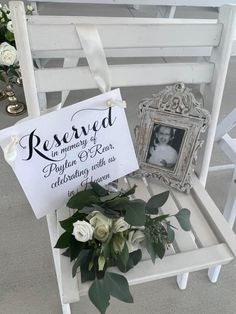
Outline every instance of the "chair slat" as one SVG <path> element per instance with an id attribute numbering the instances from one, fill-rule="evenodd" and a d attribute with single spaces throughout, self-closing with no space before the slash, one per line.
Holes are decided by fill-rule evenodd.
<path id="1" fill-rule="evenodd" d="M 201 47 L 216 46 L 219 44 L 222 25 L 220 24 L 188 24 L 184 25 L 176 23 L 177 24 L 153 24 L 149 23 L 145 25 L 137 25 L 133 25 L 126 24 L 122 25 L 106 24 L 101 25 L 95 22 L 104 48 L 119 48 L 158 47 L 175 47 L 184 46 L 189 47 L 194 46 Z M 79 18 L 73 25 L 73 23 L 60 25 L 29 24 L 28 29 L 31 46 L 32 51 L 37 50 L 52 50 L 75 49 L 80 49 L 81 45 L 75 27 L 76 24 L 82 24 Z M 45 38 L 51 38 L 51 40 L 45 41 Z"/>
<path id="2" fill-rule="evenodd" d="M 135 48 L 113 49 L 104 49 L 107 58 L 119 58 L 126 57 L 124 58 L 151 57 L 195 57 L 210 56 L 212 48 L 210 47 L 170 47 L 166 48 L 164 47 L 162 48 Z M 57 58 L 63 58 L 67 57 L 74 58 L 80 57 L 85 58 L 84 52 L 80 49 L 72 50 L 67 49 L 65 50 L 36 50 L 32 52 L 33 59 L 42 58 L 50 59 Z M 236 48 L 232 50 L 232 55 L 236 55 Z"/>
<path id="3" fill-rule="evenodd" d="M 133 25 L 142 24 L 154 24 L 158 25 L 165 24 L 163 25 L 170 24 L 174 24 L 172 25 L 181 24 L 187 25 L 190 24 L 207 24 L 205 25 L 212 24 L 218 24 L 216 19 L 200 19 L 174 18 L 176 19 L 170 18 L 144 18 L 122 17 L 117 17 L 85 16 L 60 16 L 52 15 L 54 16 L 44 15 L 33 15 L 27 17 L 28 24 L 35 24 L 54 25 L 79 24 L 77 23 L 84 24 L 104 24 L 102 25 L 110 24 L 114 24 L 112 25 L 119 24 L 117 25 L 124 24 L 130 24 L 128 25 L 135 24 Z"/>
<path id="4" fill-rule="evenodd" d="M 138 264 L 135 267 L 132 271 L 126 273 L 126 277 L 130 285 L 134 285 L 147 282 L 151 280 L 155 280 L 174 276 L 183 273 L 195 271 L 207 268 L 213 264 L 217 264 L 220 260 L 222 264 L 230 262 L 233 258 L 229 250 L 225 244 L 219 244 L 208 248 L 204 248 L 188 252 L 173 255 L 169 256 L 166 256 L 164 260 L 157 260 L 154 265 L 151 260 L 147 261 L 142 261 Z M 89 283 L 81 284 L 81 296 L 87 294 Z"/>
<path id="5" fill-rule="evenodd" d="M 112 87 L 135 86 L 146 86 L 153 85 L 172 84 L 181 81 L 190 84 L 209 83 L 212 78 L 214 68 L 214 64 L 206 63 L 167 63 L 165 64 L 142 64 L 138 65 L 134 64 L 124 65 L 117 65 L 109 66 L 111 77 L 111 83 Z M 91 89 L 97 87 L 88 67 L 80 67 L 76 68 L 40 69 L 35 71 L 35 75 L 36 79 L 38 92 L 49 92 L 65 90 L 72 90 Z"/>

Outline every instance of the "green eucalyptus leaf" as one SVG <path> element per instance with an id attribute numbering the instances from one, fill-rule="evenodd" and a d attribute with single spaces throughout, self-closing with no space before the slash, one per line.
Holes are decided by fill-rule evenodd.
<path id="1" fill-rule="evenodd" d="M 80 210 L 80 213 L 89 214 L 93 212 L 94 211 L 98 211 L 104 215 L 109 218 L 119 218 L 120 216 L 119 212 L 113 210 L 107 207 L 104 207 L 104 208 L 96 204 L 92 204 L 92 208 L 91 206 L 87 206 Z"/>
<path id="2" fill-rule="evenodd" d="M 85 246 L 85 243 L 83 242 L 77 241 L 74 237 L 73 235 L 72 235 L 70 243 L 70 257 L 71 261 L 75 260 L 78 256 L 80 254 L 81 250 L 83 250 Z"/>
<path id="3" fill-rule="evenodd" d="M 107 190 L 97 183 L 95 182 L 91 182 L 90 184 L 94 192 L 100 197 L 105 196 L 109 194 L 108 190 Z"/>
<path id="4" fill-rule="evenodd" d="M 81 282 L 83 283 L 89 281 L 91 281 L 95 279 L 95 268 L 93 265 L 92 269 L 89 270 L 89 257 L 86 261 L 86 259 L 82 262 L 80 267 L 81 277 Z"/>
<path id="5" fill-rule="evenodd" d="M 123 265 L 126 266 L 127 263 L 129 259 L 129 253 L 127 244 L 125 242 L 124 247 L 120 255 L 119 254 L 119 258 Z"/>
<path id="6" fill-rule="evenodd" d="M 91 250 L 82 250 L 79 254 L 79 255 L 74 264 L 72 268 L 72 276 L 75 277 L 77 272 L 78 267 L 81 266 L 81 265 L 84 259 L 85 261 L 85 258 L 87 262 L 88 253 L 89 255 L 90 251 Z"/>
<path id="7" fill-rule="evenodd" d="M 155 251 L 156 251 L 156 255 L 161 259 L 164 257 L 165 253 L 165 246 L 162 242 L 158 242 L 158 243 L 154 245 Z"/>
<path id="8" fill-rule="evenodd" d="M 130 202 L 129 198 L 128 197 L 120 196 L 122 197 L 117 197 L 107 202 L 107 206 L 109 206 L 111 208 L 116 210 L 119 209 L 119 210 L 123 208 L 126 204 Z"/>
<path id="9" fill-rule="evenodd" d="M 130 258 L 132 258 L 134 265 L 134 266 L 141 260 L 142 256 L 142 251 L 139 249 L 130 253 Z"/>
<path id="10" fill-rule="evenodd" d="M 105 314 L 106 310 L 109 305 L 110 295 L 108 289 L 106 288 L 105 281 L 104 279 L 95 279 L 89 289 L 88 294 L 91 301 L 99 311 L 101 314 Z"/>
<path id="11" fill-rule="evenodd" d="M 179 223 L 181 227 L 184 231 L 189 231 L 191 230 L 190 215 L 190 211 L 188 209 L 184 208 L 180 210 L 175 216 Z"/>
<path id="12" fill-rule="evenodd" d="M 142 252 L 139 248 L 138 250 L 134 251 L 129 254 L 129 258 L 125 266 L 118 258 L 116 265 L 119 269 L 121 272 L 125 273 L 131 269 L 141 260 L 142 256 Z"/>
<path id="13" fill-rule="evenodd" d="M 159 211 L 159 208 L 165 204 L 169 196 L 169 191 L 166 191 L 157 195 L 152 196 L 149 200 L 146 205 L 146 213 L 150 214 L 154 214 L 157 215 Z"/>
<path id="14" fill-rule="evenodd" d="M 91 206 L 84 206 L 86 207 L 82 207 L 84 208 L 80 210 L 80 213 L 87 214 L 89 214 L 96 210 L 98 210 Z"/>
<path id="15" fill-rule="evenodd" d="M 103 211 L 104 215 L 109 218 L 116 219 L 114 218 L 119 218 L 121 216 L 120 213 L 109 208 L 104 208 Z"/>
<path id="16" fill-rule="evenodd" d="M 103 243 L 102 249 L 103 251 L 103 255 L 104 253 L 105 258 L 109 258 L 111 255 L 111 247 L 112 243 L 109 241 L 105 242 L 107 243 Z"/>
<path id="17" fill-rule="evenodd" d="M 129 290 L 129 285 L 127 279 L 123 276 L 119 274 L 110 272 L 106 272 L 104 277 L 105 285 L 110 294 L 111 295 L 116 298 L 124 302 L 129 303 L 133 303 L 133 298 Z"/>
<path id="18" fill-rule="evenodd" d="M 86 206 L 90 206 L 92 204 L 98 204 L 99 202 L 99 198 L 98 198 L 96 193 L 91 189 L 86 189 L 88 190 L 81 191 L 79 192 L 75 195 L 68 201 L 67 205 L 69 208 L 78 209 L 80 210 L 81 209 Z"/>
<path id="19" fill-rule="evenodd" d="M 3 76 L 4 71 L 0 70 L 0 80 L 4 82 L 5 82 L 5 81 L 4 74 Z M 1 41 L 0 40 L 0 42 L 1 42 Z"/>
<path id="20" fill-rule="evenodd" d="M 100 201 L 102 202 L 106 202 L 112 200 L 120 195 L 120 192 L 111 192 L 113 193 L 109 193 L 109 195 L 104 196 L 100 197 Z"/>
<path id="21" fill-rule="evenodd" d="M 130 195 L 134 194 L 137 186 L 135 184 L 133 187 L 126 191 L 121 194 L 123 195 L 121 196 L 126 197 Z"/>
<path id="22" fill-rule="evenodd" d="M 61 249 L 69 247 L 71 238 L 72 237 L 71 233 L 65 232 L 59 237 L 59 238 L 55 246 L 53 247 L 55 248 L 59 248 Z"/>
<path id="23" fill-rule="evenodd" d="M 156 257 L 156 251 L 154 247 L 154 245 L 146 236 L 146 244 L 145 246 L 152 260 L 153 264 L 155 263 Z"/>
<path id="24" fill-rule="evenodd" d="M 173 243 L 173 242 L 175 238 L 175 233 L 173 229 L 171 227 L 169 223 L 167 223 L 167 230 L 166 228 L 167 232 L 167 237 L 169 242 L 172 243 Z"/>
<path id="25" fill-rule="evenodd" d="M 73 231 L 73 223 L 77 221 L 78 219 L 76 218 L 70 217 L 64 220 L 59 222 L 62 228 L 68 232 L 68 233 L 72 233 Z"/>
<path id="26" fill-rule="evenodd" d="M 146 203 L 144 201 L 140 200 L 137 199 L 137 200 L 130 201 L 125 207 L 126 213 L 125 212 L 124 220 L 128 223 L 133 226 L 144 226 L 146 217 L 145 214 L 145 207 Z"/>

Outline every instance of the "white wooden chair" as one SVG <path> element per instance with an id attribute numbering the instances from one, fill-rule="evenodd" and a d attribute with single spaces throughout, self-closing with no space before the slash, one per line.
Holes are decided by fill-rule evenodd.
<path id="1" fill-rule="evenodd" d="M 236 156 L 236 139 L 232 137 L 229 133 L 236 125 L 236 109 L 232 110 L 218 125 L 216 130 L 215 141 L 229 158 L 233 164 L 227 165 L 221 165 L 212 167 L 211 171 L 220 171 L 228 169 L 233 168 L 233 174 L 232 178 L 227 197 L 223 211 L 223 214 L 226 220 L 229 224 L 232 229 L 235 223 L 236 215 Z M 209 277 L 212 282 L 217 282 L 221 269 L 221 265 L 219 265 L 209 269 Z"/>
<path id="2" fill-rule="evenodd" d="M 213 144 L 233 39 L 233 25 L 235 21 L 236 8 L 232 6 L 227 6 L 222 9 L 217 23 L 200 20 L 183 20 L 122 18 L 65 17 L 53 16 L 29 16 L 26 21 L 23 2 L 13 1 L 10 6 L 23 82 L 29 118 L 33 118 L 40 115 L 38 96 L 41 93 L 68 90 L 76 90 L 97 88 L 88 67 L 56 68 L 34 69 L 32 58 L 58 58 L 83 56 L 81 45 L 75 30 L 75 24 L 89 24 L 96 25 L 107 57 L 118 57 L 147 56 L 162 52 L 163 56 L 183 55 L 189 48 L 196 47 L 212 47 L 210 61 L 203 63 L 190 63 L 186 62 L 158 64 L 159 63 L 128 64 L 124 61 L 122 65 L 109 65 L 112 87 L 160 85 L 176 83 L 180 81 L 189 84 L 206 83 L 204 99 L 210 105 L 212 119 L 208 133 L 200 178 L 193 174 L 193 187 L 189 195 L 171 189 L 171 196 L 162 210 L 168 213 L 175 213 L 180 207 L 185 207 L 191 210 L 192 231 L 188 233 L 177 231 L 175 247 L 170 250 L 165 258 L 154 265 L 150 260 L 144 260 L 131 272 L 127 274 L 127 278 L 131 285 L 177 275 L 177 283 L 182 290 L 186 287 L 189 272 L 207 268 L 232 261 L 236 255 L 236 239 L 234 234 L 216 206 L 205 190 L 205 185 Z M 70 304 L 79 300 L 81 296 L 87 293 L 89 285 L 78 283 L 77 279 L 71 277 L 71 265 L 68 259 L 60 254 L 59 250 L 52 249 L 55 265 L 63 311 L 64 314 L 70 313 Z M 158 193 L 167 188 L 155 182 L 135 179 L 121 180 L 122 185 L 137 183 L 137 197 L 145 199 L 150 197 L 150 193 Z M 51 244 L 53 249 L 60 232 L 58 225 L 58 220 L 62 220 L 69 213 L 59 210 L 53 212 L 47 216 Z"/>

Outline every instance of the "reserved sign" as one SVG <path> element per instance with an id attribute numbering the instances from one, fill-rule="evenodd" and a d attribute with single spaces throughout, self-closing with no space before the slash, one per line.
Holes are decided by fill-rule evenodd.
<path id="1" fill-rule="evenodd" d="M 57 111 L 49 113 L 34 119 L 25 121 L 9 128 L 0 131 L 0 145 L 5 152 L 10 150 L 11 155 L 16 148 L 16 157 L 11 165 L 28 199 L 37 218 L 41 217 L 52 211 L 65 205 L 70 197 L 75 194 L 78 190 L 83 189 L 92 181 L 104 185 L 138 169 L 138 165 L 133 146 L 124 110 L 118 106 L 108 107 L 109 100 L 121 101 L 120 90 L 116 89 Z M 11 136 L 17 137 L 17 143 L 11 148 Z"/>

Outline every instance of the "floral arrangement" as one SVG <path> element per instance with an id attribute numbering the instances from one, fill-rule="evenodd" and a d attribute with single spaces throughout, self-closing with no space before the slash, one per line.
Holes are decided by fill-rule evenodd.
<path id="1" fill-rule="evenodd" d="M 19 63 L 17 59 L 17 53 L 11 18 L 11 14 L 9 9 L 7 5 L 0 4 L 0 80 L 7 83 L 15 83 L 20 77 L 20 72 Z M 26 14 L 32 14 L 33 10 L 32 6 L 27 5 Z"/>
<path id="2" fill-rule="evenodd" d="M 65 230 L 56 243 L 55 248 L 64 249 L 63 255 L 70 257 L 71 262 L 74 262 L 72 269 L 72 276 L 75 277 L 79 267 L 82 282 L 93 281 L 88 292 L 91 301 L 101 313 L 105 313 L 109 303 L 110 295 L 124 302 L 133 303 L 133 298 L 129 290 L 128 282 L 125 276 L 109 271 L 109 266 L 116 266 L 121 272 L 125 273 L 135 266 L 142 259 L 142 254 L 141 247 L 146 248 L 154 264 L 157 257 L 163 258 L 166 250 L 174 240 L 175 236 L 174 228 L 169 221 L 170 215 L 160 214 L 159 209 L 166 201 L 169 195 L 169 191 L 167 191 L 151 197 L 148 202 L 138 199 L 134 199 L 135 186 L 126 191 L 112 191 L 103 187 L 96 183 L 92 182 L 86 190 L 79 192 L 70 199 L 67 205 L 68 207 L 76 210 L 72 216 L 60 222 L 61 227 Z M 181 209 L 175 216 L 183 230 L 190 231 L 190 213 L 188 209 Z"/>

